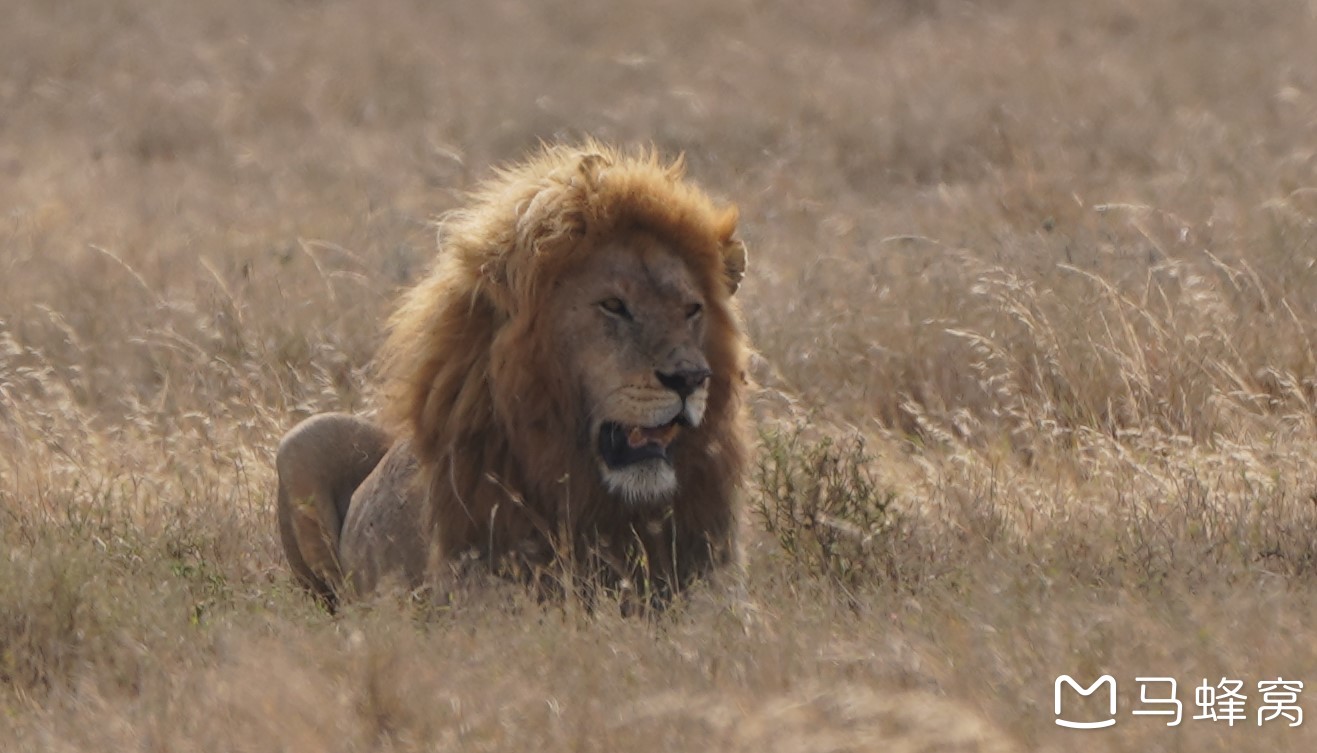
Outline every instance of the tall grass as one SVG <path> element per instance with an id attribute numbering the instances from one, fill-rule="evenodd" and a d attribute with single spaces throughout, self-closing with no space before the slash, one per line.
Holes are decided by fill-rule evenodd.
<path id="1" fill-rule="evenodd" d="M 929 2 L 574 4 L 294 3 L 12 2 L 0 27 L 0 696 L 0 750 L 512 750 L 1310 750 L 1308 729 L 1136 718 L 1136 676 L 1176 676 L 1186 705 L 1199 681 L 1316 678 L 1317 448 L 1317 268 L 1317 13 L 1307 0 L 1160 0 L 1139 4 Z M 294 586 L 273 534 L 272 450 L 284 429 L 317 410 L 369 410 L 369 362 L 393 297 L 434 254 L 433 221 L 491 168 L 544 140 L 585 135 L 687 151 L 693 177 L 741 206 L 752 271 L 738 296 L 757 350 L 753 414 L 760 440 L 746 495 L 744 578 L 697 589 L 661 615 L 624 620 L 620 604 L 541 603 L 515 585 L 479 584 L 449 606 L 381 598 L 330 617 Z M 1054 725 L 1052 682 L 1060 674 L 1121 681 L 1118 725 L 1080 734 Z"/>

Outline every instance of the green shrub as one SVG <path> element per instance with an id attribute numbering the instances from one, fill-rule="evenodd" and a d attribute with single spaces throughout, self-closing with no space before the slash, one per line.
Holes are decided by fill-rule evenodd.
<path id="1" fill-rule="evenodd" d="M 848 585 L 885 575 L 884 545 L 897 527 L 892 492 L 879 487 L 871 471 L 872 457 L 867 453 L 864 438 L 858 435 L 837 439 L 829 436 L 810 438 L 804 423 L 785 429 L 761 429 L 760 438 L 761 447 L 754 473 L 755 495 L 753 507 L 768 532 L 775 537 L 786 555 L 809 572 L 822 575 Z"/>

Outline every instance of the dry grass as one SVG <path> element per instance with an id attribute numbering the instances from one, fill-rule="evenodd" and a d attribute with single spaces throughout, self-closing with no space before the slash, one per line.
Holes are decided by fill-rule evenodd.
<path id="1" fill-rule="evenodd" d="M 1051 3 L 1043 0 L 793 3 L 427 3 L 420 0 L 172 3 L 138 0 L 9 2 L 0 29 L 0 591 L 0 750 L 1072 750 L 1312 750 L 1314 719 L 1297 729 L 1132 717 L 1138 675 L 1176 676 L 1189 715 L 1201 679 L 1317 679 L 1317 153 L 1317 6 L 1308 0 Z M 384 601 L 329 618 L 293 587 L 272 532 L 272 448 L 283 430 L 312 411 L 362 408 L 365 373 L 391 297 L 433 254 L 430 222 L 496 163 L 547 139 L 585 135 L 687 151 L 695 178 L 740 203 L 754 258 L 742 302 L 761 355 L 755 414 L 763 434 L 746 583 L 742 594 L 700 593 L 654 622 L 538 605 L 497 586 L 448 611 Z M 1091 679 L 1108 671 L 1123 683 L 1116 727 L 1077 733 L 1053 725 L 1052 681 L 1061 672 Z"/>

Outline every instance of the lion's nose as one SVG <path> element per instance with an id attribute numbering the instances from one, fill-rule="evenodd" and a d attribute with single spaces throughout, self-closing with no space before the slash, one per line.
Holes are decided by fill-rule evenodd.
<path id="1" fill-rule="evenodd" d="M 656 371 L 656 376 L 661 384 L 677 393 L 683 398 L 687 397 L 704 384 L 711 375 L 711 371 L 704 367 L 692 367 L 690 368 L 681 368 L 670 372 Z"/>

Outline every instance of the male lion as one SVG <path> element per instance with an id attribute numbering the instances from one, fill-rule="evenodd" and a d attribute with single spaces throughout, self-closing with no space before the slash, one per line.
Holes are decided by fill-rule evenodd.
<path id="1" fill-rule="evenodd" d="M 551 564 L 572 563 L 609 587 L 631 583 L 661 597 L 735 558 L 738 490 L 748 453 L 741 408 L 747 348 L 732 298 L 746 270 L 746 248 L 734 235 L 737 213 L 683 180 L 684 165 L 588 143 L 581 148 L 547 147 L 526 163 L 503 170 L 472 195 L 470 206 L 444 220 L 438 264 L 401 301 L 381 351 L 383 426 L 340 413 L 311 417 L 282 438 L 277 456 L 279 528 L 286 553 L 298 581 L 327 602 L 372 591 L 387 577 L 416 589 L 448 564 L 475 559 L 502 573 L 543 574 Z"/>

